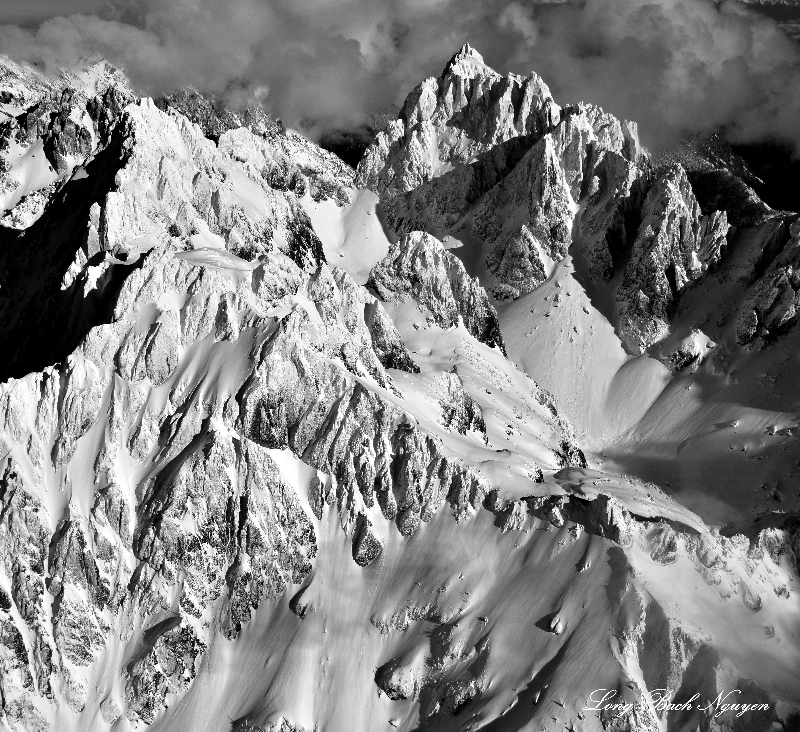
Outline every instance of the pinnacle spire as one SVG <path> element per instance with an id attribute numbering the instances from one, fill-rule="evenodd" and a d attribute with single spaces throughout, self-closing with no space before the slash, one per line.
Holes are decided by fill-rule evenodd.
<path id="1" fill-rule="evenodd" d="M 484 60 L 481 54 L 477 51 L 467 42 L 465 42 L 460 49 L 450 60 L 447 65 L 446 70 L 462 60 L 469 60 L 483 64 Z"/>

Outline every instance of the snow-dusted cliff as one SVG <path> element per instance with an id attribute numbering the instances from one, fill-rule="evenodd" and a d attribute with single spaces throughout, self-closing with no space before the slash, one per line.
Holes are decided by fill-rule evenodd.
<path id="1" fill-rule="evenodd" d="M 120 73 L 104 63 L 53 80 L 7 61 L 0 66 L 3 216 L 0 234 L 0 505 L 0 724 L 11 730 L 200 730 L 581 729 L 585 730 L 788 729 L 798 721 L 800 524 L 794 514 L 755 516 L 720 531 L 702 511 L 666 494 L 670 482 L 605 465 L 586 434 L 589 419 L 530 379 L 560 374 L 550 391 L 575 392 L 591 414 L 598 402 L 582 384 L 607 372 L 570 362 L 567 342 L 589 348 L 594 327 L 622 371 L 632 350 L 658 349 L 661 386 L 667 393 L 671 372 L 704 374 L 708 339 L 680 337 L 681 306 L 725 268 L 731 234 L 726 211 L 704 211 L 682 167 L 656 168 L 638 142 L 635 127 L 590 106 L 558 107 L 540 78 L 500 77 L 466 46 L 437 78 L 412 91 L 399 119 L 375 140 L 357 171 L 256 110 L 234 113 L 190 90 L 155 102 L 136 98 Z M 742 271 L 737 316 L 730 321 L 737 348 L 759 353 L 794 324 L 796 224 L 771 212 L 745 235 L 770 245 Z M 664 688 L 680 702 L 697 691 L 708 701 L 737 688 L 736 701 L 764 706 L 743 715 L 660 709 L 650 692 Z M 585 709 L 594 689 L 611 689 L 624 708 L 602 712 Z M 515 328 L 531 330 L 536 359 Z M 535 299 L 550 308 L 537 322 Z"/>

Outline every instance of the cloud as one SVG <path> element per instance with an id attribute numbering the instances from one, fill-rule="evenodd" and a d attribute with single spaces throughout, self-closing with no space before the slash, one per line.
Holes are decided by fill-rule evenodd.
<path id="1" fill-rule="evenodd" d="M 796 123 L 800 105 L 800 56 L 798 46 L 771 21 L 751 14 L 733 1 L 718 5 L 700 0 L 588 0 L 582 8 L 569 8 L 549 18 L 539 35 L 535 51 L 542 73 L 568 98 L 585 97 L 620 115 L 638 121 L 646 139 L 654 146 L 666 146 L 685 134 L 724 129 L 728 137 L 737 142 L 771 139 L 786 140 L 800 148 L 800 131 Z"/>
<path id="2" fill-rule="evenodd" d="M 40 22 L 56 15 L 64 15 L 78 13 L 89 13 L 101 11 L 105 4 L 105 0 L 49 0 L 4 0 L 0 10 L 0 24 L 31 24 Z"/>
<path id="3" fill-rule="evenodd" d="M 786 140 L 800 150 L 800 51 L 771 21 L 751 14 L 729 0 L 717 6 L 709 0 L 589 0 L 573 5 L 538 5 L 519 0 L 248 0 L 111 0 L 102 13 L 53 17 L 32 30 L 12 25 L 0 26 L 0 48 L 10 56 L 54 65 L 75 63 L 81 58 L 97 53 L 124 67 L 135 85 L 144 93 L 157 95 L 190 85 L 220 94 L 242 82 L 259 88 L 266 107 L 288 123 L 318 132 L 363 123 L 370 111 L 398 103 L 423 78 L 440 73 L 445 61 L 466 39 L 483 53 L 487 62 L 502 72 L 541 73 L 560 103 L 590 101 L 622 117 L 638 120 L 644 141 L 654 148 L 669 146 L 686 134 L 723 129 L 732 141 Z"/>

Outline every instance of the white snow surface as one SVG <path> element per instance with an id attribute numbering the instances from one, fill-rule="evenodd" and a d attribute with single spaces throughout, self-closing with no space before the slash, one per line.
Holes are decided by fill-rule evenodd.
<path id="1" fill-rule="evenodd" d="M 301 202 L 322 242 L 325 254 L 329 263 L 346 271 L 357 284 L 364 284 L 372 268 L 388 254 L 390 244 L 380 220 L 377 195 L 370 190 L 356 190 L 354 201 L 343 208 L 330 199 L 317 203 L 308 196 L 304 197 Z"/>
<path id="2" fill-rule="evenodd" d="M 508 355 L 477 340 L 462 322 L 445 329 L 412 297 L 380 304 L 364 285 L 391 245 L 376 193 L 352 189 L 349 203 L 272 189 L 259 170 L 274 162 L 269 142 L 245 129 L 225 133 L 217 146 L 183 116 L 143 100 L 126 108 L 130 153 L 103 199 L 102 266 L 130 266 L 108 322 L 93 327 L 65 362 L 0 384 L 0 474 L 17 501 L 1 530 L 0 589 L 15 601 L 0 621 L 18 628 L 27 664 L 42 641 L 53 651 L 52 694 L 43 694 L 39 678 L 26 686 L 4 642 L 4 728 L 91 732 L 261 730 L 340 732 L 394 730 L 607 730 L 610 723 L 584 708 L 593 689 L 613 689 L 634 706 L 620 730 L 667 732 L 673 729 L 646 698 L 656 684 L 753 685 L 784 719 L 800 707 L 800 585 L 787 532 L 770 527 L 747 536 L 718 528 L 736 518 L 744 528 L 763 507 L 753 486 L 795 474 L 797 333 L 787 335 L 784 349 L 745 354 L 724 385 L 701 373 L 673 373 L 657 358 L 627 354 L 594 290 L 588 293 L 570 257 L 547 263 L 545 283 L 497 309 Z M 344 468 L 364 474 L 390 435 L 372 436 L 356 424 L 355 396 L 383 409 L 392 428 L 406 424 L 439 450 L 429 468 L 470 476 L 487 495 L 439 503 L 408 537 Z M 52 183 L 37 144 L 13 151 L 5 208 Z M 419 372 L 383 367 L 365 312 L 381 307 Z M 479 411 L 486 429 L 455 430 L 444 418 L 456 382 Z M 273 444 L 263 424 L 282 417 L 291 436 L 317 429 L 304 453 Z M 261 573 L 280 588 L 272 595 L 244 596 L 241 628 L 228 626 L 241 586 Z M 676 314 L 676 341 L 710 359 L 716 347 L 702 331 L 690 331 L 684 309 Z M 306 215 L 328 264 L 309 263 L 292 250 Z M 367 523 L 383 550 L 364 567 L 354 561 L 358 533 Z M 19 577 L 41 588 L 38 610 L 23 619 Z M 710 286 L 694 290 L 680 307 L 699 310 L 721 294 Z M 93 603 L 91 578 L 120 594 L 119 605 Z M 308 143 L 289 137 L 308 170 L 325 158 Z M 353 436 L 333 471 L 318 468 L 349 429 Z M 589 466 L 565 466 L 565 442 L 585 448 Z M 81 76 L 85 89 L 102 89 L 112 71 L 103 68 Z M 76 273 L 100 291 L 105 280 L 77 257 Z M 470 48 L 459 62 L 473 76 L 487 69 Z M 440 478 L 415 473 L 412 491 Z M 39 530 L 48 553 L 35 571 Z M 276 388 L 281 404 L 252 397 Z M 307 574 L 292 575 L 298 557 L 309 560 Z M 121 497 L 124 508 L 114 515 L 110 495 Z M 254 403 L 261 411 L 248 423 L 246 412 Z M 778 730 L 770 716 L 758 730 Z"/>

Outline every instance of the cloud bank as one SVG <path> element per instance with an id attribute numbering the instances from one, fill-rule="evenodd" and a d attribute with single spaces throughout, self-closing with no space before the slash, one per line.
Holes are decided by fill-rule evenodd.
<path id="1" fill-rule="evenodd" d="M 559 103 L 592 101 L 621 117 L 637 120 L 645 143 L 655 149 L 668 147 L 685 135 L 723 129 L 732 142 L 787 141 L 800 151 L 800 47 L 783 34 L 772 21 L 753 15 L 731 0 L 716 5 L 709 0 L 586 0 L 580 4 L 543 5 L 513 0 L 128 0 L 111 0 L 100 13 L 52 17 L 33 29 L 9 24 L 0 26 L 0 51 L 16 59 L 68 65 L 96 53 L 123 67 L 141 92 L 157 96 L 188 85 L 221 94 L 243 84 L 255 87 L 265 107 L 288 123 L 318 133 L 362 124 L 370 112 L 399 102 L 423 77 L 438 75 L 447 60 L 467 39 L 497 71 L 527 74 L 533 69 L 547 81 Z"/>

